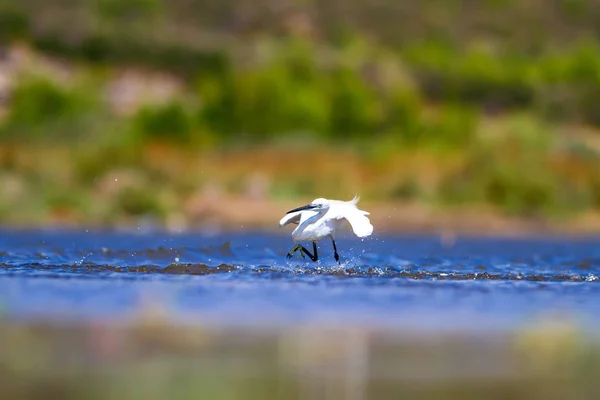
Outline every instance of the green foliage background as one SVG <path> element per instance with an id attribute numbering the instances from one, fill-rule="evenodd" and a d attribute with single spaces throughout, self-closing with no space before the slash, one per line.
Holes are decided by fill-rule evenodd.
<path id="1" fill-rule="evenodd" d="M 31 208 L 49 211 L 62 207 L 76 210 L 84 221 L 93 217 L 87 212 L 109 219 L 131 214 L 167 215 L 178 208 L 191 192 L 204 184 L 200 166 L 174 171 L 167 166 L 156 167 L 144 157 L 144 148 L 159 145 L 199 154 L 246 153 L 266 148 L 329 153 L 349 151 L 365 172 L 361 178 L 340 176 L 343 166 L 331 173 L 315 174 L 308 166 L 306 173 L 315 179 L 290 181 L 273 172 L 269 195 L 275 197 L 310 196 L 327 187 L 327 196 L 346 196 L 357 189 L 372 200 L 412 200 L 440 206 L 486 204 L 519 215 L 561 216 L 587 210 L 600 210 L 600 159 L 598 155 L 600 116 L 600 0 L 494 1 L 429 0 L 418 2 L 383 0 L 318 1 L 264 0 L 252 2 L 228 0 L 144 0 L 58 1 L 24 0 L 0 6 L 0 40 L 11 45 L 27 44 L 40 53 L 80 66 L 78 75 L 64 82 L 42 73 L 21 73 L 11 92 L 0 125 L 0 142 L 5 150 L 0 160 L 2 176 L 14 174 L 23 180 L 23 195 L 0 200 L 7 219 L 13 206 L 36 193 Z M 182 79 L 184 91 L 162 102 L 145 104 L 126 116 L 113 109 L 103 94 L 112 71 L 124 66 L 164 71 Z M 85 203 L 95 196 L 94 182 L 117 168 L 135 170 L 139 177 L 126 193 L 113 197 L 104 211 L 86 211 Z M 69 151 L 69 158 L 55 157 L 57 163 L 39 171 L 16 155 L 33 147 L 48 146 Z M 220 183 L 233 194 L 242 190 L 239 180 L 252 174 L 253 166 L 249 164 L 245 175 L 220 164 Z M 422 154 L 429 167 L 418 170 L 409 161 Z M 294 170 L 292 166 L 272 161 L 271 171 Z M 143 195 L 154 190 L 161 190 L 162 196 Z M 424 169 L 433 170 L 433 184 Z"/>

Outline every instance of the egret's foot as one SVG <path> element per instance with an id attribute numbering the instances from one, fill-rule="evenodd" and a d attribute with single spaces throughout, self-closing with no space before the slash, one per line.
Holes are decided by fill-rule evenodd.
<path id="1" fill-rule="evenodd" d="M 300 251 L 301 255 L 304 260 L 305 256 L 302 250 L 302 246 L 300 245 L 296 245 L 288 252 L 287 257 L 289 259 L 291 259 L 296 252 L 299 251 Z"/>
<path id="2" fill-rule="evenodd" d="M 287 256 L 288 260 L 289 259 L 298 251 L 299 251 L 303 259 L 305 259 L 305 255 L 309 255 L 307 256 L 314 262 L 318 261 L 318 256 L 316 246 L 317 245 L 313 242 L 314 255 L 309 252 L 306 248 L 299 244 L 293 247 L 289 252 Z"/>
<path id="3" fill-rule="evenodd" d="M 339 256 L 337 252 L 335 252 L 334 255 L 334 257 L 337 263 L 340 264 L 340 260 Z"/>

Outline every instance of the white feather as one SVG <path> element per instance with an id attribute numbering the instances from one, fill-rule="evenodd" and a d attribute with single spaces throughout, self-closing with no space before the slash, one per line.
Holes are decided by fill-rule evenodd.
<path id="1" fill-rule="evenodd" d="M 293 223 L 298 224 L 300 220 L 301 215 L 302 211 L 298 211 L 298 212 L 287 214 L 281 219 L 279 223 L 280 227 L 282 227 L 288 224 Z"/>
<path id="2" fill-rule="evenodd" d="M 356 208 L 346 211 L 343 217 L 349 222 L 355 235 L 361 238 L 367 237 L 373 233 L 373 227 L 369 219 L 365 216 L 369 214 L 365 212 Z"/>
<path id="3" fill-rule="evenodd" d="M 347 202 L 332 200 L 330 207 L 330 212 L 334 211 L 331 216 L 332 217 L 339 220 L 344 219 L 349 223 L 355 235 L 362 238 L 371 235 L 373 232 L 373 227 L 366 215 L 370 215 L 368 212 L 358 209 L 356 205 L 360 197 L 356 196 L 353 199 Z"/>

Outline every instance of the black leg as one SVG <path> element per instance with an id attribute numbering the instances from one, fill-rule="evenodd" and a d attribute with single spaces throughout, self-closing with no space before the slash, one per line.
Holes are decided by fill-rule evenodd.
<path id="1" fill-rule="evenodd" d="M 296 245 L 288 252 L 287 257 L 287 258 L 291 258 L 299 249 L 302 257 L 303 258 L 305 258 L 304 252 L 300 249 L 302 249 L 302 246 L 300 245 Z"/>
<path id="2" fill-rule="evenodd" d="M 337 250 L 336 244 L 334 239 L 333 236 L 330 236 L 332 241 L 334 252 L 334 257 L 337 262 L 340 263 L 339 260 L 339 256 Z"/>
<path id="3" fill-rule="evenodd" d="M 291 258 L 296 251 L 300 251 L 301 254 L 303 258 L 305 254 L 309 256 L 310 259 L 315 263 L 318 259 L 317 247 L 315 242 L 313 242 L 313 254 L 312 254 L 303 246 L 299 244 L 293 247 L 290 251 L 287 256 L 287 258 Z"/>

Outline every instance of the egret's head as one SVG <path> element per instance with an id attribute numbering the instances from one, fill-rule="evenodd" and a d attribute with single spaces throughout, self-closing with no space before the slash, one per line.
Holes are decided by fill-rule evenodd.
<path id="1" fill-rule="evenodd" d="M 287 214 L 289 214 L 295 212 L 306 210 L 312 210 L 317 211 L 329 208 L 329 202 L 327 199 L 321 198 L 317 198 L 310 203 L 306 205 L 293 209 L 287 212 Z"/>
<path id="2" fill-rule="evenodd" d="M 324 198 L 318 198 L 314 200 L 309 204 L 319 209 L 328 208 L 329 206 L 329 200 L 328 200 Z"/>

